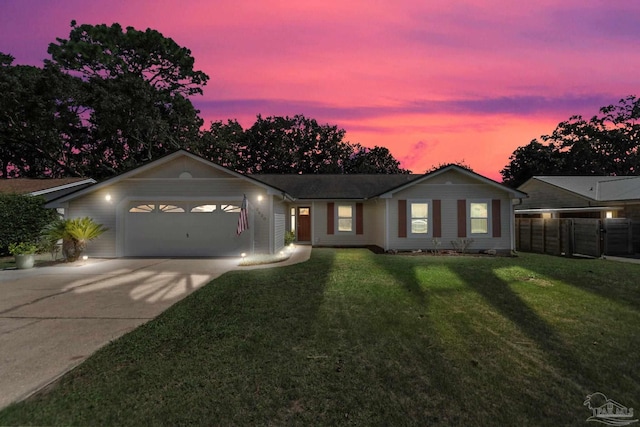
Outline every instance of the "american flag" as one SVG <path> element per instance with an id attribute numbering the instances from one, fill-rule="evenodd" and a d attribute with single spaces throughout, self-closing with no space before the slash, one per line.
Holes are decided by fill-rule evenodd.
<path id="1" fill-rule="evenodd" d="M 240 235 L 241 233 L 249 228 L 248 219 L 248 204 L 247 199 L 245 194 L 242 203 L 238 220 L 237 231 L 237 235 Z"/>

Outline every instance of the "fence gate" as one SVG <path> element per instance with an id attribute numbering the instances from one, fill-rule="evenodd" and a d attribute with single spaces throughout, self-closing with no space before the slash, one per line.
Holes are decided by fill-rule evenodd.
<path id="1" fill-rule="evenodd" d="M 578 254 L 596 257 L 600 257 L 602 253 L 601 250 L 601 221 L 596 219 L 573 219 L 573 241 L 574 245 L 573 250 L 574 254 Z"/>

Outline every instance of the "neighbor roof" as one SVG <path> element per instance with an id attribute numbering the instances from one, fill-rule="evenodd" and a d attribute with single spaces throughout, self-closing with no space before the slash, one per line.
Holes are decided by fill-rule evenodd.
<path id="1" fill-rule="evenodd" d="M 250 176 L 274 187 L 278 188 L 297 199 L 366 199 L 378 195 L 396 187 L 423 176 L 414 174 L 316 174 L 312 175 L 306 174 L 264 174 Z"/>
<path id="2" fill-rule="evenodd" d="M 532 179 L 538 180 L 565 190 L 596 201 L 608 201 L 640 199 L 640 177 L 634 176 L 630 177 L 612 176 L 534 176 Z"/>
<path id="3" fill-rule="evenodd" d="M 43 194 L 48 192 L 57 191 L 61 189 L 68 188 L 84 184 L 95 183 L 95 180 L 89 178 L 79 177 L 75 177 L 71 178 L 49 179 L 48 178 L 40 179 L 20 178 L 0 179 L 0 193 L 34 194 Z"/>

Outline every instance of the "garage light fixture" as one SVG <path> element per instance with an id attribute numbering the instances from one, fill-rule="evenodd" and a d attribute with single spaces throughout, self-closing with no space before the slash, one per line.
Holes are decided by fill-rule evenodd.
<path id="1" fill-rule="evenodd" d="M 262 195 L 258 195 L 257 201 L 258 200 L 260 203 L 263 199 L 263 196 Z"/>
<path id="2" fill-rule="evenodd" d="M 111 196 L 110 194 L 106 194 L 105 199 L 107 202 L 111 201 Z"/>

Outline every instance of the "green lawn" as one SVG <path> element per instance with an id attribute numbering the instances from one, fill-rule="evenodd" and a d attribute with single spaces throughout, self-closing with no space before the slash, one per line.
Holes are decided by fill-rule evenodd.
<path id="1" fill-rule="evenodd" d="M 48 393 L 0 411 L 0 425 L 276 425 L 402 425 L 527 426 L 585 425 L 591 412 L 582 404 L 587 394 L 598 391 L 628 407 L 640 408 L 640 265 L 600 260 L 571 259 L 522 253 L 518 258 L 376 255 L 366 250 L 314 249 L 309 262 L 280 268 L 230 272 L 169 309 L 164 314 L 99 351 Z"/>

